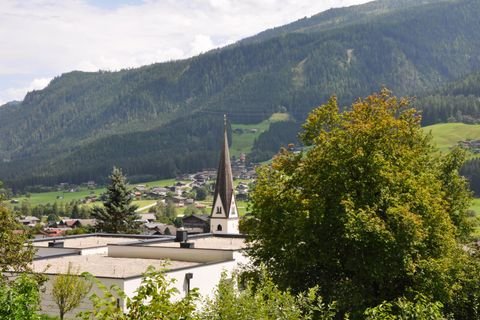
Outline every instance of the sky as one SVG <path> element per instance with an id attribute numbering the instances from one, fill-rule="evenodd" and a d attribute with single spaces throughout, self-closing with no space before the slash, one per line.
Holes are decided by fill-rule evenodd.
<path id="1" fill-rule="evenodd" d="M 370 0 L 0 0 L 0 105 L 13 100 L 22 100 L 27 92 L 44 88 L 52 78 L 73 70 L 87 71 L 108 70 L 112 71 L 172 60 L 187 58 L 232 43 L 270 28 L 283 25 L 301 18 L 310 16 L 333 7 L 341 7 L 368 2 Z"/>

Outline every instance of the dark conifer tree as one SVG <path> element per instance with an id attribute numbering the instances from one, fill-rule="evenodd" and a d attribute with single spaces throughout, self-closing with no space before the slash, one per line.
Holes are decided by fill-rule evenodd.
<path id="1" fill-rule="evenodd" d="M 138 221 L 139 217 L 135 211 L 138 207 L 136 205 L 132 205 L 132 198 L 128 190 L 126 179 L 121 170 L 121 169 L 114 167 L 109 178 L 111 182 L 107 189 L 106 199 L 103 203 L 103 207 L 94 207 L 92 210 L 92 215 L 96 220 L 96 226 L 97 230 L 109 233 L 138 233 L 140 225 Z"/>
<path id="2" fill-rule="evenodd" d="M 80 217 L 80 210 L 78 205 L 76 204 L 74 204 L 74 205 L 71 212 L 71 218 L 74 219 L 79 219 Z"/>

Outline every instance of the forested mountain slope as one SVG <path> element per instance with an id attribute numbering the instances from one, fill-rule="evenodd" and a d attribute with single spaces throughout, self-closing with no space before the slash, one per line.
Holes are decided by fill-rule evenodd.
<path id="1" fill-rule="evenodd" d="M 0 178 L 17 187 L 32 184 L 64 181 L 79 182 L 105 176 L 114 164 L 121 166 L 131 176 L 167 177 L 177 172 L 215 166 L 224 112 L 233 123 L 254 123 L 266 119 L 274 112 L 280 110 L 288 112 L 294 120 L 271 130 L 294 132 L 312 108 L 324 102 L 331 94 L 337 94 L 343 106 L 360 96 L 365 96 L 385 85 L 399 95 L 412 95 L 431 90 L 474 71 L 480 71 L 480 2 L 471 0 L 433 1 L 395 1 L 387 0 L 351 8 L 333 10 L 230 46 L 189 59 L 158 64 L 116 72 L 70 72 L 55 79 L 43 90 L 29 93 L 22 103 L 0 107 Z M 253 150 L 265 152 L 256 158 L 268 157 L 278 147 L 279 141 L 263 138 Z M 295 138 L 284 136 L 284 144 Z"/>
<path id="2" fill-rule="evenodd" d="M 422 125 L 428 125 L 449 122 L 460 122 L 469 124 L 480 123 L 480 73 L 477 72 L 450 83 L 438 90 L 425 94 L 418 99 L 416 103 L 422 110 Z"/>

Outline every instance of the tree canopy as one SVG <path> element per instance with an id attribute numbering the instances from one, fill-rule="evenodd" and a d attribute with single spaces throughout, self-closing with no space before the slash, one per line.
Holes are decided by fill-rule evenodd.
<path id="1" fill-rule="evenodd" d="M 355 102 L 350 110 L 341 114 L 335 97 L 311 112 L 303 128 L 301 140 L 311 147 L 299 154 L 282 149 L 270 165 L 259 170 L 256 186 L 252 196 L 252 214 L 244 225 L 248 235 L 249 253 L 255 264 L 265 264 L 280 287 L 301 291 L 319 285 L 322 296 L 331 301 L 336 300 L 341 311 L 360 317 L 365 309 L 406 296 L 412 299 L 417 292 L 445 304 L 447 311 L 467 314 L 476 308 L 475 304 L 459 307 L 460 300 L 468 289 L 472 296 L 478 297 L 478 287 L 468 281 L 467 270 L 478 270 L 478 263 L 463 250 L 460 242 L 467 239 L 470 229 L 466 218 L 470 195 L 464 179 L 459 176 L 458 170 L 462 163 L 462 152 L 456 151 L 447 157 L 438 156 L 430 142 L 430 137 L 423 134 L 420 128 L 420 115 L 410 107 L 410 100 L 397 98 L 385 89 L 378 93 Z"/>
<path id="2" fill-rule="evenodd" d="M 30 264 L 33 259 L 35 252 L 31 244 L 27 242 L 29 236 L 16 220 L 14 215 L 6 206 L 1 203 L 2 199 L 2 195 L 0 192 L 0 299 L 0 319 L 23 319 L 32 320 L 39 319 L 37 313 L 39 306 L 39 288 L 42 279 L 34 275 L 30 275 L 25 271 L 30 271 Z M 21 274 L 14 279 L 8 279 L 9 272 L 18 272 Z"/>
<path id="3" fill-rule="evenodd" d="M 140 218 L 136 212 L 137 206 L 132 204 L 132 197 L 128 189 L 126 179 L 121 170 L 121 169 L 114 167 L 110 176 L 110 183 L 107 188 L 106 197 L 102 207 L 95 206 L 92 210 L 92 215 L 96 220 L 96 228 L 101 231 L 111 233 L 138 233 L 139 223 L 136 221 Z"/>
<path id="4" fill-rule="evenodd" d="M 24 273 L 11 282 L 0 282 L 0 319 L 17 320 L 39 320 L 41 319 L 38 313 L 40 306 L 40 284 L 36 278 Z"/>
<path id="5" fill-rule="evenodd" d="M 34 251 L 31 245 L 27 243 L 28 237 L 28 233 L 24 231 L 16 220 L 13 214 L 4 205 L 0 204 L 0 244 L 1 242 L 0 251 L 0 276 L 7 271 L 24 271 L 28 270 L 28 265 L 32 260 L 34 255 Z"/>

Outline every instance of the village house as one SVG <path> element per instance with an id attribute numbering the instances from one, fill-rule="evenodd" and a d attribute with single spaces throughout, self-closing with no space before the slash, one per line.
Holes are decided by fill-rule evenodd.
<path id="1" fill-rule="evenodd" d="M 146 230 L 145 234 L 152 235 L 175 235 L 177 230 L 177 229 L 174 225 L 155 222 L 150 222 L 143 225 Z"/>
<path id="2" fill-rule="evenodd" d="M 210 221 L 209 216 L 204 215 L 192 214 L 194 215 L 190 215 L 182 217 L 182 223 L 183 227 L 187 230 L 189 234 L 200 233 L 206 233 L 210 232 Z"/>
<path id="3" fill-rule="evenodd" d="M 95 219 L 63 219 L 50 225 L 53 227 L 60 228 L 68 228 L 73 229 L 82 227 L 85 228 L 90 227 L 94 227 L 96 222 Z"/>
<path id="4" fill-rule="evenodd" d="M 40 224 L 40 219 L 36 217 L 32 216 L 22 216 L 17 218 L 17 221 L 21 224 L 25 226 L 32 227 L 36 226 L 39 222 Z"/>

